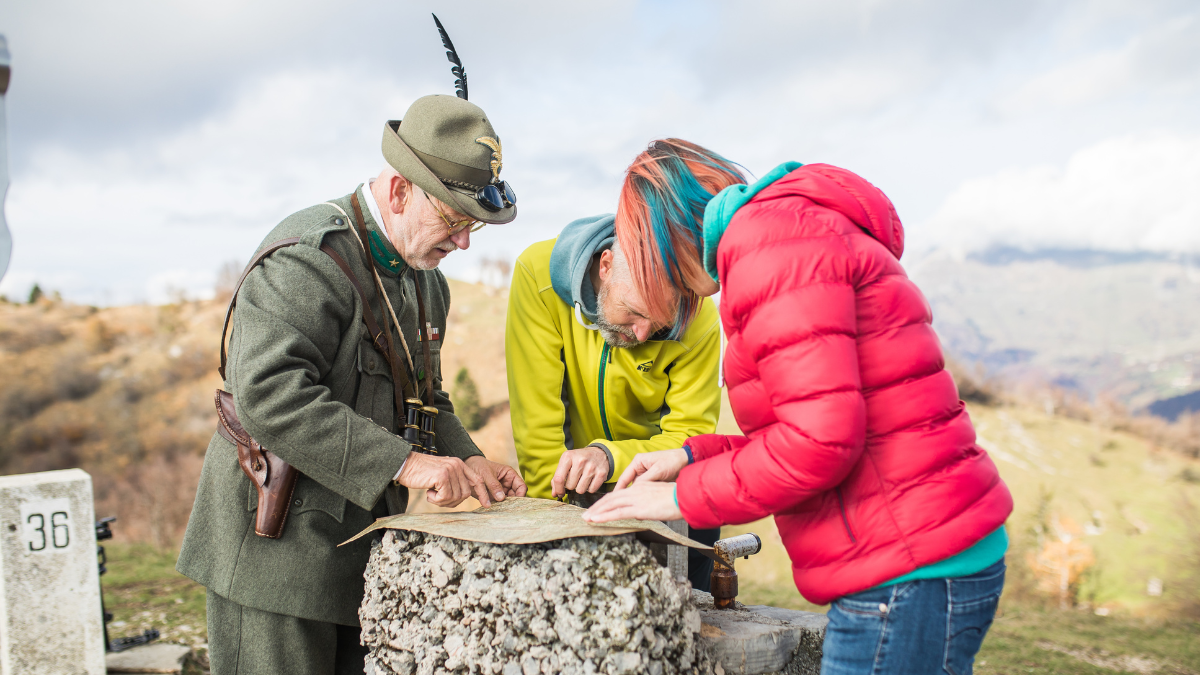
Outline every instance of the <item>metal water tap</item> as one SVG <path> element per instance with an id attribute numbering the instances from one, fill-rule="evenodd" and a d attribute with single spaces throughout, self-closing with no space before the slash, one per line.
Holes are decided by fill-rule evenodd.
<path id="1" fill-rule="evenodd" d="M 730 609 L 734 607 L 738 591 L 738 579 L 733 562 L 740 557 L 746 558 L 761 551 L 762 545 L 761 538 L 755 534 L 750 533 L 719 540 L 714 545 L 713 550 L 715 554 L 713 571 L 711 577 L 711 591 L 716 609 Z"/>

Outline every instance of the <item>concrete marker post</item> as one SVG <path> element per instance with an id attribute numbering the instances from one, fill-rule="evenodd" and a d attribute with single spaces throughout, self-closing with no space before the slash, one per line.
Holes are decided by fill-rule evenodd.
<path id="1" fill-rule="evenodd" d="M 0 674 L 56 675 L 67 674 L 105 675 L 105 650 L 96 547 L 92 482 L 90 476 L 80 468 L 0 477 Z"/>

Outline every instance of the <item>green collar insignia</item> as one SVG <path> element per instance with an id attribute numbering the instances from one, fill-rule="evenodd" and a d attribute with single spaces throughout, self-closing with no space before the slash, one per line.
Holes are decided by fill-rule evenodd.
<path id="1" fill-rule="evenodd" d="M 398 256 L 391 253 L 384 243 L 382 238 L 376 230 L 370 230 L 369 235 L 371 252 L 374 259 L 382 269 L 393 274 L 398 274 L 404 270 L 406 265 L 403 259 Z"/>

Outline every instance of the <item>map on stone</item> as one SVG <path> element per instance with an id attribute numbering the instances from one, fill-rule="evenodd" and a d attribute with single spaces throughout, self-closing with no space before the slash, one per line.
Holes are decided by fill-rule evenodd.
<path id="1" fill-rule="evenodd" d="M 687 546 L 711 556 L 712 548 L 676 533 L 662 522 L 627 519 L 601 524 L 588 523 L 581 518 L 585 509 L 552 500 L 510 496 L 504 501 L 468 512 L 400 514 L 379 519 L 345 544 L 378 529 L 394 529 L 414 531 L 468 541 L 497 544 L 531 544 L 578 537 L 609 536 L 632 534 L 646 542 Z"/>

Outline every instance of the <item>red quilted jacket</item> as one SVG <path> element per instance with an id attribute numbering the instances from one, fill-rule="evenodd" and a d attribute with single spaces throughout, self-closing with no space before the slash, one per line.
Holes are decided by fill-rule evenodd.
<path id="1" fill-rule="evenodd" d="M 927 301 L 902 270 L 903 229 L 888 197 L 851 171 L 816 163 L 795 170 L 768 186 L 736 212 L 718 245 L 717 263 L 722 292 L 720 312 L 728 343 L 724 366 L 731 407 L 744 436 L 702 435 L 688 440 L 696 461 L 681 472 L 676 489 L 682 513 L 690 526 L 704 528 L 749 522 L 773 514 L 791 560 L 797 589 L 810 601 L 821 604 L 866 589 L 961 552 L 1001 526 L 1012 510 L 1012 499 L 992 460 L 975 442 L 975 431 L 944 362 Z"/>

